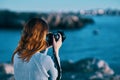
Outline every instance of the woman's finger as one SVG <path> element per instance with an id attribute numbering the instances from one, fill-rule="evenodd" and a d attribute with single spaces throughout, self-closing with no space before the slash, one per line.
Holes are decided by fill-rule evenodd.
<path id="1" fill-rule="evenodd" d="M 54 36 L 53 37 L 53 44 L 57 43 L 56 42 Z"/>
<path id="2" fill-rule="evenodd" d="M 60 41 L 62 41 L 62 37 L 60 33 L 58 33 L 60 37 L 59 40 Z"/>

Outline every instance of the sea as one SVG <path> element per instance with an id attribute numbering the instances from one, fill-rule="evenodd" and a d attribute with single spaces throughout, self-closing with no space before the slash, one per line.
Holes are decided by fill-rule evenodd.
<path id="1" fill-rule="evenodd" d="M 115 72 L 120 74 L 120 16 L 84 16 L 87 17 L 92 18 L 95 22 L 94 24 L 86 25 L 84 28 L 75 30 L 64 30 L 66 37 L 65 41 L 63 43 L 59 53 L 61 61 L 64 60 L 70 60 L 74 62 L 85 58 L 97 58 L 103 60 L 108 63 L 108 64 Z M 21 31 L 19 30 L 0 30 L 0 63 L 10 62 L 11 61 L 11 57 L 14 51 L 18 44 L 19 40 L 21 36 Z"/>

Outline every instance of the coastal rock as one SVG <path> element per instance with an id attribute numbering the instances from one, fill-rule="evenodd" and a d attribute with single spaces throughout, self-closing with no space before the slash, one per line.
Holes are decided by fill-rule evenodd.
<path id="1" fill-rule="evenodd" d="M 80 17 L 80 14 L 74 13 L 70 14 L 72 13 L 18 13 L 6 10 L 4 10 L 2 11 L 1 9 L 0 14 L 0 28 L 5 29 L 22 29 L 26 22 L 30 19 L 34 17 L 38 17 L 42 18 L 48 22 L 50 29 L 75 29 L 82 28 L 86 25 L 89 24 L 93 24 L 94 22 L 94 20 L 90 18 L 86 18 Z"/>
<path id="2" fill-rule="evenodd" d="M 13 66 L 12 64 L 8 64 L 4 63 L 5 64 L 0 64 L 0 80 L 14 80 L 12 79 L 8 79 L 14 75 L 14 71 Z"/>
<path id="3" fill-rule="evenodd" d="M 83 80 L 81 79 L 86 80 L 105 80 L 106 77 L 107 79 L 114 75 L 114 72 L 105 61 L 99 59 L 93 58 L 86 58 L 84 59 L 83 59 L 73 63 L 72 61 L 72 63 L 68 61 L 67 63 L 67 61 L 62 64 L 63 66 L 62 65 L 63 73 L 63 80 L 65 79 L 72 80 Z M 65 65 L 67 66 L 64 66 Z"/>
<path id="4" fill-rule="evenodd" d="M 104 74 L 105 75 L 113 75 L 114 73 L 114 72 L 105 61 L 99 59 L 93 58 L 88 58 L 81 60 L 75 63 L 76 66 L 74 66 L 75 71 L 88 72 L 100 72 Z M 77 65 L 78 68 L 76 68 Z"/>
<path id="5" fill-rule="evenodd" d="M 71 73 L 71 69 L 73 71 L 74 62 L 73 62 L 69 60 L 70 61 L 62 61 L 61 63 L 62 67 L 61 65 L 62 69 L 62 71 L 65 72 L 69 72 L 70 71 Z"/>

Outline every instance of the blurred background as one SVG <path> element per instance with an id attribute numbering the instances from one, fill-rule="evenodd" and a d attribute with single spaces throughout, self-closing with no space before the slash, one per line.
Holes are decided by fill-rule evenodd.
<path id="1" fill-rule="evenodd" d="M 119 77 L 120 71 L 120 18 L 120 1 L 118 0 L 70 0 L 57 0 L 59 1 L 53 0 L 49 0 L 51 1 L 45 0 L 0 0 L 0 80 L 6 80 L 12 78 L 13 79 L 14 72 L 13 71 L 12 65 L 10 65 L 11 61 L 11 57 L 14 51 L 17 46 L 21 36 L 21 32 L 24 25 L 28 20 L 34 17 L 39 17 L 45 19 L 48 23 L 50 27 L 50 31 L 63 30 L 65 33 L 67 38 L 66 39 L 63 43 L 63 45 L 60 50 L 60 55 L 63 71 L 63 75 L 62 80 L 98 80 L 96 79 L 103 80 L 120 80 L 120 75 Z"/>

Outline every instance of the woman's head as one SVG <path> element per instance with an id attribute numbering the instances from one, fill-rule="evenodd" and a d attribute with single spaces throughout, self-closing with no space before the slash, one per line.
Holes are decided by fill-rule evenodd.
<path id="1" fill-rule="evenodd" d="M 27 22 L 24 27 L 23 30 L 21 38 L 17 48 L 16 49 L 13 55 L 14 58 L 14 55 L 18 52 L 21 59 L 25 61 L 29 61 L 29 60 L 32 56 L 34 54 L 38 51 L 41 51 L 47 48 L 46 35 L 48 32 L 48 25 L 43 19 L 37 18 L 33 18 Z"/>

